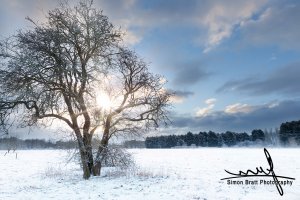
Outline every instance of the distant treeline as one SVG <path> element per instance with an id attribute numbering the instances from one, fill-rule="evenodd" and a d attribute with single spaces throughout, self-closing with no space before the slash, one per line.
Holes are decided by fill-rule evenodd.
<path id="1" fill-rule="evenodd" d="M 24 149 L 72 149 L 76 147 L 77 145 L 78 144 L 74 141 L 58 141 L 54 142 L 50 141 L 46 141 L 42 139 L 30 139 L 22 140 L 15 137 L 6 137 L 0 139 L 0 149 L 3 150 L 10 150 L 19 149 L 17 150 Z"/>
<path id="2" fill-rule="evenodd" d="M 7 150 L 34 149 L 72 149 L 77 148 L 77 142 L 75 141 L 54 141 L 56 142 L 51 141 L 47 141 L 43 139 L 27 139 L 25 140 L 19 139 L 15 137 L 7 137 L 3 138 L 0 138 L 0 150 Z M 121 147 L 128 148 L 145 148 L 145 141 L 131 140 L 127 141 L 125 141 L 121 144 L 117 145 Z M 100 143 L 100 141 L 96 139 L 94 139 L 91 144 L 96 146 L 96 144 Z M 111 144 L 115 146 L 117 144 Z"/>
<path id="3" fill-rule="evenodd" d="M 280 129 L 279 137 L 282 144 L 284 145 L 295 144 L 300 145 L 300 120 L 298 121 L 294 121 L 283 123 L 281 124 Z"/>
<path id="4" fill-rule="evenodd" d="M 224 133 L 216 133 L 211 131 L 207 132 L 200 132 L 195 134 L 190 132 L 184 135 L 175 135 L 151 137 L 147 137 L 145 141 L 129 140 L 123 142 L 120 146 L 127 148 L 167 148 L 187 146 L 207 147 L 238 146 L 248 146 L 260 144 L 277 146 L 280 145 L 287 146 L 294 145 L 300 145 L 300 120 L 298 121 L 294 121 L 282 123 L 280 129 L 270 130 L 265 130 L 263 131 L 259 129 L 252 131 L 251 135 L 246 133 L 237 133 L 228 131 Z M 15 137 L 6 137 L 4 138 L 0 138 L 0 150 L 17 149 L 73 149 L 77 147 L 77 141 L 48 141 L 41 139 L 30 139 L 22 140 Z M 95 139 L 91 145 L 101 142 Z"/>
<path id="5" fill-rule="evenodd" d="M 151 137 L 147 137 L 145 141 L 146 148 L 169 148 L 183 146 L 191 146 L 191 145 L 203 147 L 212 147 L 233 146 L 239 144 L 244 146 L 248 146 L 251 144 L 261 142 L 265 140 L 265 133 L 261 130 L 253 130 L 251 136 L 246 133 L 237 133 L 228 131 L 225 133 L 216 133 L 211 131 L 207 132 L 201 132 L 197 134 L 193 134 L 192 132 L 188 132 L 187 134 L 183 135 L 173 135 L 165 136 Z"/>
<path id="6" fill-rule="evenodd" d="M 168 148 L 184 146 L 195 146 L 206 147 L 239 146 L 247 146 L 260 144 L 269 145 L 280 145 L 285 146 L 296 145 L 300 145 L 300 120 L 298 121 L 294 121 L 282 123 L 279 130 L 275 128 L 275 131 L 271 130 L 265 130 L 257 129 L 252 131 L 251 135 L 246 133 L 237 133 L 228 131 L 224 133 L 216 133 L 211 131 L 207 132 L 200 132 L 197 134 L 193 134 L 191 131 L 184 135 L 174 135 L 151 137 L 146 137 L 145 144 L 146 148 Z"/>

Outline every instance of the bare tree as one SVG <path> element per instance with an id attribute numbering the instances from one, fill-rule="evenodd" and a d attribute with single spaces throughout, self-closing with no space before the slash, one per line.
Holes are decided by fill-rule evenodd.
<path id="1" fill-rule="evenodd" d="M 128 134 L 141 134 L 141 132 L 153 127 L 158 127 L 160 123 L 168 124 L 167 109 L 171 93 L 170 95 L 163 87 L 164 83 L 163 77 L 150 73 L 148 70 L 147 64 L 142 60 L 132 51 L 123 48 L 116 56 L 114 67 L 115 71 L 112 76 L 108 77 L 110 87 L 101 88 L 108 93 L 112 106 L 102 114 L 103 135 L 95 159 L 95 173 L 99 175 L 101 167 L 101 162 L 105 159 L 109 140 L 113 135 Z"/>
<path id="2" fill-rule="evenodd" d="M 142 120 L 147 129 L 152 125 L 157 126 L 159 121 L 166 119 L 165 110 L 168 100 L 168 94 L 161 89 L 163 85 L 159 77 L 148 72 L 147 67 L 134 53 L 120 48 L 121 32 L 115 29 L 102 12 L 92 7 L 92 1 L 84 0 L 74 7 L 64 4 L 48 13 L 46 22 L 41 24 L 33 22 L 30 18 L 26 18 L 33 24 L 33 29 L 20 31 L 15 35 L 0 42 L 0 121 L 3 131 L 7 131 L 15 120 L 21 122 L 22 126 L 51 125 L 50 121 L 54 119 L 62 121 L 73 131 L 78 143 L 84 179 L 88 179 L 92 175 L 100 175 L 101 160 L 104 156 L 110 138 L 118 132 L 128 133 L 141 128 Z M 113 77 L 116 72 L 123 75 L 120 84 L 124 86 L 120 91 L 123 99 L 119 107 L 109 112 L 102 113 L 101 105 L 97 105 L 97 95 L 105 77 Z M 103 131 L 103 136 L 95 158 L 91 143 L 96 131 Z"/>

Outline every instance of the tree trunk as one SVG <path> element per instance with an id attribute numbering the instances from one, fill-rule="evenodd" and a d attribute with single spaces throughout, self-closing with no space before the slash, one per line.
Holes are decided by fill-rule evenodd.
<path id="1" fill-rule="evenodd" d="M 99 146 L 95 160 L 95 164 L 93 170 L 94 175 L 96 176 L 100 176 L 101 172 L 102 165 L 102 161 L 104 160 L 105 153 L 108 143 L 108 141 L 103 139 L 102 138 L 101 142 L 100 146 Z"/>
<path id="2" fill-rule="evenodd" d="M 102 141 L 100 146 L 99 146 L 95 160 L 95 164 L 93 170 L 95 176 L 100 176 L 101 174 L 102 163 L 102 159 L 101 156 L 104 149 L 103 145 L 102 147 Z"/>
<path id="3" fill-rule="evenodd" d="M 89 165 L 90 161 L 90 156 L 92 156 L 93 155 L 89 153 L 89 149 L 86 148 L 86 145 L 84 140 L 81 136 L 80 133 L 76 133 L 75 131 L 77 138 L 77 139 L 80 155 L 81 162 L 83 173 L 83 178 L 85 179 L 89 179 L 91 175 L 91 170 Z"/>
<path id="4" fill-rule="evenodd" d="M 101 161 L 96 161 L 94 166 L 93 171 L 94 176 L 100 176 L 101 174 L 101 167 L 102 169 Z"/>
<path id="5" fill-rule="evenodd" d="M 88 134 L 84 134 L 83 141 L 86 151 L 86 155 L 87 163 L 90 174 L 93 174 L 94 176 L 94 169 L 93 171 L 94 163 L 92 148 L 92 139 L 90 135 Z"/>
<path id="6" fill-rule="evenodd" d="M 95 160 L 95 164 L 93 168 L 93 172 L 95 176 L 100 176 L 101 172 L 102 165 L 102 161 L 103 161 L 107 150 L 109 138 L 110 125 L 111 121 L 111 116 L 108 116 L 108 117 L 105 123 L 105 127 L 101 141 L 100 146 L 99 145 Z"/>
<path id="7" fill-rule="evenodd" d="M 78 149 L 80 150 L 81 161 L 83 172 L 83 178 L 85 179 L 89 179 L 91 175 L 91 174 L 88 164 L 88 158 L 86 152 L 83 148 Z"/>

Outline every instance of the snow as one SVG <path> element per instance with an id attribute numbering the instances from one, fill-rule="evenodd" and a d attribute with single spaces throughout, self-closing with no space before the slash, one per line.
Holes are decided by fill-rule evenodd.
<path id="1" fill-rule="evenodd" d="M 281 197 L 274 185 L 227 185 L 227 182 L 219 180 L 228 176 L 224 169 L 234 172 L 250 169 L 254 170 L 260 166 L 267 170 L 268 165 L 262 148 L 197 148 L 193 149 L 130 149 L 136 161 L 137 168 L 122 172 L 118 170 L 106 169 L 101 177 L 93 177 L 89 180 L 83 180 L 79 165 L 75 161 L 67 162 L 70 155 L 67 151 L 53 150 L 18 150 L 17 155 L 11 152 L 5 155 L 5 151 L 0 151 L 0 200 L 31 199 L 105 199 L 111 200 L 116 199 L 141 199 L 145 200 L 162 199 L 253 199 L 277 199 L 300 200 L 300 149 L 268 148 L 272 158 L 276 174 L 296 178 L 291 186 L 282 186 L 285 194 Z M 272 180 L 270 177 L 263 180 Z"/>

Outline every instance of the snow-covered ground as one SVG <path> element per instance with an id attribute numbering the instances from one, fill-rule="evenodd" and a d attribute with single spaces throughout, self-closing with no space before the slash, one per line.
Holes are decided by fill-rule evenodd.
<path id="1" fill-rule="evenodd" d="M 219 180 L 228 176 L 224 169 L 234 172 L 243 171 L 261 166 L 265 169 L 269 167 L 262 148 L 199 148 L 197 149 L 140 149 L 130 150 L 133 154 L 136 161 L 137 169 L 122 173 L 118 171 L 108 170 L 100 177 L 93 177 L 88 181 L 81 179 L 81 171 L 78 165 L 72 161 L 67 164 L 68 152 L 55 150 L 37 150 L 17 151 L 17 155 L 11 152 L 5 155 L 5 151 L 0 151 L 0 200 L 53 199 L 71 200 L 80 199 L 105 199 L 109 200 L 118 199 L 138 200 L 172 199 L 206 199 L 210 200 L 219 199 L 277 199 L 300 200 L 300 149 L 268 149 L 272 157 L 276 174 L 296 178 L 291 186 L 283 186 L 284 195 L 280 197 L 275 185 L 228 185 L 226 181 Z M 265 176 L 264 180 L 272 180 Z"/>

